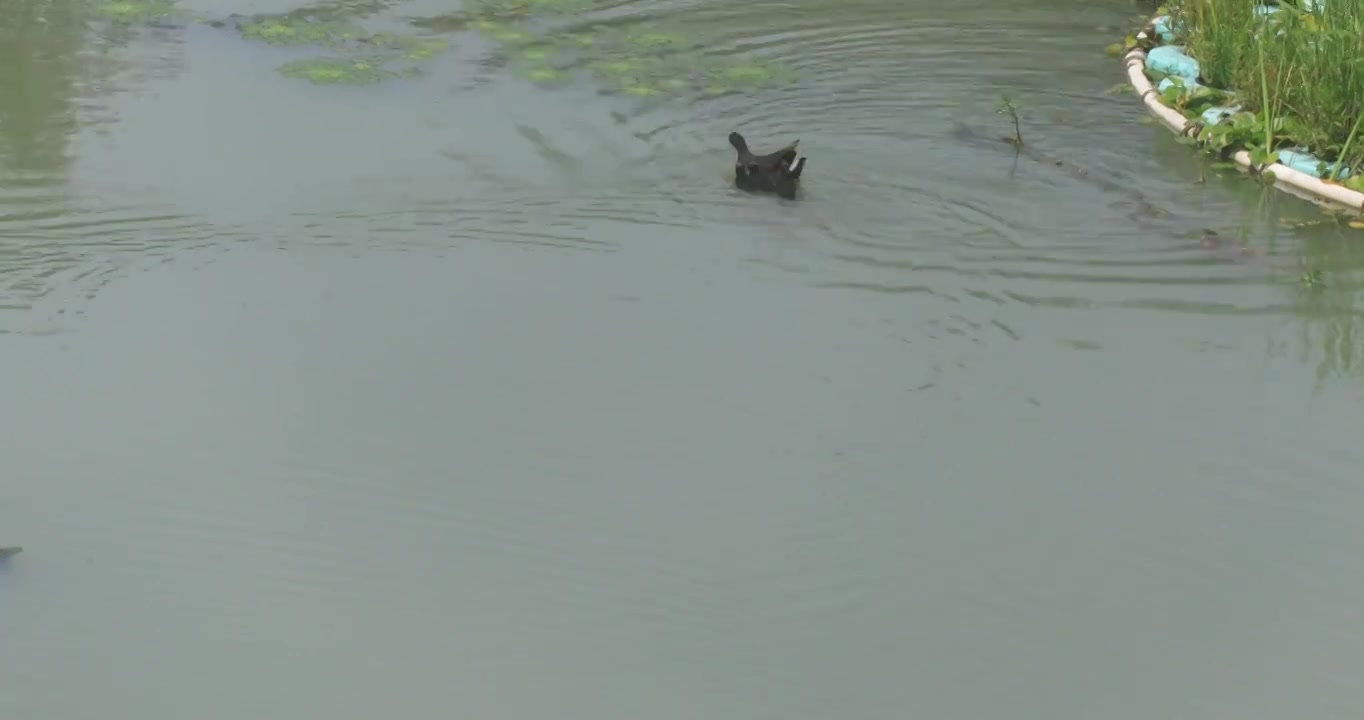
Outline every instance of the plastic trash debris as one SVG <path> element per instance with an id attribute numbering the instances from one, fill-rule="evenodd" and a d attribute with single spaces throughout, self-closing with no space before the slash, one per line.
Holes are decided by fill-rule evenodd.
<path id="1" fill-rule="evenodd" d="M 1157 91 L 1163 93 L 1170 88 L 1182 83 L 1183 94 L 1190 94 L 1205 86 L 1195 80 L 1180 78 L 1178 83 L 1173 79 L 1168 77 L 1161 80 L 1156 86 Z"/>
<path id="2" fill-rule="evenodd" d="M 1323 161 L 1319 158 L 1304 149 L 1285 149 L 1277 151 L 1279 163 L 1300 172 L 1322 178 L 1329 177 L 1332 163 Z M 1337 173 L 1338 178 L 1348 177 L 1348 168 L 1342 167 Z"/>
<path id="3" fill-rule="evenodd" d="M 1201 115 L 1200 119 L 1206 125 L 1216 124 L 1240 111 L 1242 108 L 1241 104 L 1232 106 L 1216 106 L 1206 109 Z"/>
<path id="4" fill-rule="evenodd" d="M 1181 48 L 1174 46 L 1158 46 L 1147 53 L 1145 63 L 1147 68 L 1167 75 L 1184 78 L 1189 81 L 1197 81 L 1200 69 L 1197 60 L 1183 53 Z"/>
<path id="5" fill-rule="evenodd" d="M 1170 17 L 1167 15 L 1162 15 L 1152 19 L 1152 26 L 1158 37 L 1167 42 L 1174 39 L 1174 34 L 1170 22 Z"/>

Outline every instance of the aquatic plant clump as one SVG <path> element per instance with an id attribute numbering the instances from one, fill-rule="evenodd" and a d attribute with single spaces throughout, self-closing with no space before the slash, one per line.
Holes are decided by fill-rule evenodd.
<path id="1" fill-rule="evenodd" d="M 351 85 L 372 84 L 390 78 L 415 76 L 422 72 L 422 64 L 448 48 L 448 42 L 439 38 L 417 38 L 393 35 L 377 35 L 362 39 L 359 48 L 364 51 L 356 54 L 297 60 L 281 66 L 277 69 L 286 77 L 304 79 L 319 85 L 347 84 Z"/>
<path id="2" fill-rule="evenodd" d="M 575 74 L 573 69 L 563 56 L 555 52 L 553 47 L 540 43 L 533 43 L 511 53 L 511 65 L 515 74 L 534 83 L 542 85 L 556 85 L 565 83 L 574 78 Z"/>
<path id="3" fill-rule="evenodd" d="M 673 62 L 654 62 L 637 58 L 604 62 L 593 64 L 594 73 L 611 89 L 628 95 L 643 96 L 688 94 L 721 95 L 772 84 L 786 78 L 787 74 L 773 68 L 759 64 L 739 63 L 728 65 L 718 65 L 689 58 Z"/>
<path id="4" fill-rule="evenodd" d="M 185 14 L 178 8 L 173 0 L 110 0 L 97 5 L 96 11 L 99 16 L 118 23 L 139 24 L 180 17 Z"/>
<path id="5" fill-rule="evenodd" d="M 363 59 L 336 57 L 299 60 L 278 67 L 279 72 L 286 77 L 304 79 L 318 85 L 360 85 L 377 83 L 391 77 L 396 77 L 399 73 L 383 68 L 383 58 L 371 58 Z"/>
<path id="6" fill-rule="evenodd" d="M 1254 3 L 1243 0 L 1174 0 L 1149 34 L 1159 36 L 1166 44 L 1147 55 L 1147 74 L 1158 82 L 1162 102 L 1201 124 L 1196 139 L 1206 150 L 1219 154 L 1245 149 L 1257 165 L 1278 162 L 1364 192 L 1364 42 L 1364 0 L 1350 0 Z"/>
<path id="7" fill-rule="evenodd" d="M 596 0 L 473 0 L 466 4 L 465 14 L 472 18 L 514 20 L 540 15 L 557 15 L 584 12 L 593 8 Z"/>
<path id="8" fill-rule="evenodd" d="M 717 57 L 704 54 L 704 44 L 673 27 L 651 22 L 627 24 L 573 24 L 568 27 L 548 28 L 535 18 L 573 10 L 592 8 L 602 0 L 473 0 L 463 12 L 411 20 L 414 25 L 438 32 L 474 31 L 500 45 L 500 55 L 518 76 L 542 85 L 562 84 L 586 72 L 604 86 L 606 92 L 641 97 L 668 95 L 716 95 L 744 91 L 790 81 L 795 74 L 783 66 L 750 58 Z"/>
<path id="9" fill-rule="evenodd" d="M 380 33 L 361 39 L 361 42 L 377 50 L 388 51 L 399 55 L 404 59 L 412 61 L 422 61 L 430 59 L 449 48 L 449 41 L 443 38 L 424 38 L 388 33 Z"/>
<path id="10" fill-rule="evenodd" d="M 699 44 L 680 33 L 645 26 L 626 29 L 603 28 L 559 34 L 550 39 L 517 38 L 516 47 L 504 48 L 521 74 L 538 82 L 562 82 L 579 68 L 584 69 L 610 92 L 639 97 L 671 95 L 715 95 L 748 90 L 789 81 L 794 78 L 794 73 L 782 66 L 746 58 L 712 57 L 698 51 Z"/>
<path id="11" fill-rule="evenodd" d="M 409 21 L 414 25 L 438 32 L 459 32 L 473 29 L 490 35 L 510 23 L 523 23 L 538 17 L 552 17 L 584 13 L 593 9 L 598 0 L 467 0 L 462 10 L 432 17 L 414 18 Z"/>
<path id="12" fill-rule="evenodd" d="M 240 32 L 244 38 L 259 40 L 272 45 L 309 45 L 338 46 L 357 39 L 364 35 L 362 30 L 350 24 L 334 21 L 320 21 L 292 20 L 281 17 L 263 19 L 241 25 Z"/>
<path id="13" fill-rule="evenodd" d="M 394 0 L 324 0 L 320 2 L 312 3 L 286 13 L 283 17 L 293 17 L 310 18 L 317 21 L 337 21 L 345 19 L 353 19 L 377 14 L 393 4 Z"/>
<path id="14" fill-rule="evenodd" d="M 287 77 L 305 79 L 316 84 L 370 84 L 394 77 L 415 75 L 421 71 L 419 66 L 449 48 L 448 39 L 439 37 L 420 37 L 389 32 L 371 33 L 352 23 L 340 20 L 324 20 L 296 11 L 288 14 L 254 17 L 235 26 L 244 38 L 282 47 L 299 47 L 312 45 L 328 48 L 333 54 L 327 57 L 293 61 L 277 69 Z"/>
<path id="15" fill-rule="evenodd" d="M 516 24 L 511 24 L 488 19 L 482 19 L 471 22 L 469 27 L 483 35 L 504 45 L 522 45 L 536 41 L 536 35 Z"/>

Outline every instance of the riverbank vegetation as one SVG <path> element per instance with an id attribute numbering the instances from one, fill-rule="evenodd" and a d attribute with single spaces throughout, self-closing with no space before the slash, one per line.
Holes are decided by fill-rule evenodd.
<path id="1" fill-rule="evenodd" d="M 1228 108 L 1219 122 L 1205 124 L 1198 136 L 1201 145 L 1213 152 L 1246 149 L 1257 164 L 1277 161 L 1282 151 L 1310 152 L 1318 161 L 1318 176 L 1364 192 L 1364 35 L 1364 0 L 1174 0 L 1165 6 L 1164 43 L 1184 47 L 1184 52 L 1197 61 L 1197 84 L 1177 80 L 1164 88 L 1161 99 L 1190 118 L 1205 121 L 1204 113 L 1213 108 Z"/>

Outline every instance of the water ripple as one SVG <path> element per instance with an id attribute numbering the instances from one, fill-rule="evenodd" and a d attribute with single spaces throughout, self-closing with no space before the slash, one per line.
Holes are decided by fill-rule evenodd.
<path id="1" fill-rule="evenodd" d="M 51 297 L 89 297 L 129 265 L 162 259 L 178 251 L 208 246 L 231 236 L 220 229 L 184 214 L 141 205 L 96 207 L 73 199 L 55 182 L 29 182 L 22 185 L 50 190 L 46 193 L 12 191 L 13 182 L 0 189 L 0 305 L 10 311 L 29 311 Z"/>

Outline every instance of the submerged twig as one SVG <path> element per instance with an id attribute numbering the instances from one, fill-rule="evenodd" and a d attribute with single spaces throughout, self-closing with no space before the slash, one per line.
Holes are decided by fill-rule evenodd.
<path id="1" fill-rule="evenodd" d="M 1011 117 L 1014 127 L 1014 135 L 1010 138 L 1004 138 L 1005 141 L 1018 146 L 1022 146 L 1023 142 L 1021 134 L 1019 115 L 1011 97 L 1006 93 L 1001 95 L 1001 102 L 1000 107 L 996 110 L 997 114 L 1007 114 Z"/>

